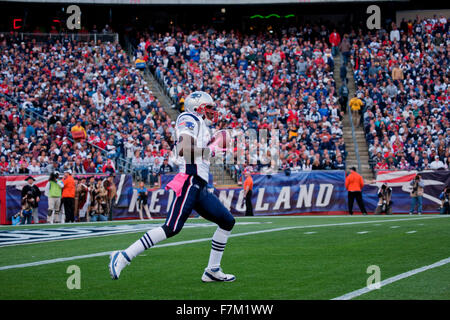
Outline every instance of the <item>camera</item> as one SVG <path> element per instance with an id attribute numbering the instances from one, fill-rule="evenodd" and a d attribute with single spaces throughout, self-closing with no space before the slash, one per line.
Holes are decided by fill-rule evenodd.
<path id="1" fill-rule="evenodd" d="M 450 195 L 450 187 L 446 187 L 444 191 L 443 199 L 445 203 L 449 203 Z"/>
<path id="2" fill-rule="evenodd" d="M 413 190 L 412 188 L 413 193 L 417 192 L 418 188 L 418 182 L 420 178 L 421 177 L 417 176 L 414 179 Z"/>
<path id="3" fill-rule="evenodd" d="M 138 201 L 143 201 L 145 198 L 146 197 L 145 192 L 139 192 L 138 195 Z"/>
<path id="4" fill-rule="evenodd" d="M 382 206 L 381 210 L 384 211 L 388 210 L 387 209 L 387 204 L 386 200 L 384 200 Z"/>
<path id="5" fill-rule="evenodd" d="M 28 205 L 33 205 L 35 201 L 33 194 L 33 192 L 32 191 L 28 191 L 26 195 L 24 196 L 22 201 L 24 201 L 21 203 Z"/>
<path id="6" fill-rule="evenodd" d="M 56 182 L 56 181 L 59 177 L 58 173 L 56 172 L 52 172 L 49 177 L 49 181 L 53 181 Z"/>

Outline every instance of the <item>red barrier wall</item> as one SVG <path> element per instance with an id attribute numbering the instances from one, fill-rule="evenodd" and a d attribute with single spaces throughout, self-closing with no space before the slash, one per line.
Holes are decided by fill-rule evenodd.
<path id="1" fill-rule="evenodd" d="M 0 177 L 0 225 L 7 224 L 6 213 L 6 178 L 2 177 Z"/>

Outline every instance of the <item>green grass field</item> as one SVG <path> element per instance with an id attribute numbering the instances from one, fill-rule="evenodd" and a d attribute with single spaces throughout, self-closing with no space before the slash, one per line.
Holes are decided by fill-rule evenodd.
<path id="1" fill-rule="evenodd" d="M 0 300 L 27 299 L 62 300 L 68 299 L 193 300 L 291 300 L 332 299 L 365 287 L 369 276 L 366 269 L 373 264 L 379 266 L 381 281 L 450 257 L 450 217 L 434 215 L 413 216 L 395 215 L 389 216 L 266 217 L 237 218 L 237 222 L 224 254 L 222 265 L 225 272 L 235 274 L 237 278 L 234 283 L 202 283 L 200 279 L 208 260 L 211 244 L 210 240 L 216 226 L 185 227 L 180 234 L 163 242 L 134 259 L 129 267 L 124 269 L 119 280 L 112 281 L 108 271 L 109 251 L 125 248 L 143 235 L 144 231 L 103 236 L 3 246 L 0 249 Z M 374 300 L 383 299 L 450 299 L 450 262 L 416 274 L 353 298 Z M 6 230 L 65 228 L 93 226 L 129 225 L 142 223 L 160 225 L 163 220 L 147 222 L 125 221 L 111 223 L 25 226 L 20 227 L 0 226 L 0 233 Z M 71 264 L 80 267 L 80 289 L 68 289 L 67 282 L 71 274 L 66 271 Z M 206 224 L 206 219 L 188 219 L 189 224 Z M 67 261 L 53 260 L 67 257 Z"/>

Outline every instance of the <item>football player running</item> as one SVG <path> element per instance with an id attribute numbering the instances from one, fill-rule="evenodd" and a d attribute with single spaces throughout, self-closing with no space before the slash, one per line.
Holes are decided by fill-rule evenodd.
<path id="1" fill-rule="evenodd" d="M 176 129 L 177 143 L 176 150 L 180 166 L 180 172 L 167 184 L 166 189 L 171 189 L 175 192 L 175 196 L 170 206 L 165 223 L 161 226 L 150 230 L 126 249 L 121 251 L 113 251 L 110 256 L 109 268 L 112 279 L 118 279 L 123 268 L 128 265 L 135 257 L 158 243 L 179 233 L 193 209 L 204 218 L 217 224 L 218 226 L 212 238 L 212 246 L 208 263 L 201 278 L 202 282 L 230 282 L 235 280 L 235 276 L 231 274 L 225 274 L 221 267 L 221 260 L 228 238 L 235 223 L 235 219 L 214 194 L 208 188 L 210 157 L 214 156 L 217 145 L 224 146 L 226 139 L 223 134 L 212 138 L 208 127 L 217 121 L 218 112 L 214 110 L 215 104 L 210 95 L 201 91 L 197 91 L 190 94 L 185 100 L 185 111 L 178 116 L 176 123 Z"/>

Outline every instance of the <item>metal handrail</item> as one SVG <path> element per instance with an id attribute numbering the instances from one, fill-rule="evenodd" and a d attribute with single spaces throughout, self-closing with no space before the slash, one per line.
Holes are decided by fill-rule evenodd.
<path id="1" fill-rule="evenodd" d="M 31 114 L 36 117 L 43 121 L 47 122 L 49 120 L 44 117 L 38 113 L 32 110 L 27 109 L 29 108 L 24 108 L 22 104 L 16 100 L 0 92 L 0 96 L 3 97 L 7 100 L 15 105 L 21 110 L 25 111 L 25 114 Z M 121 168 L 123 169 L 118 171 L 120 171 L 129 173 L 131 168 L 131 162 L 121 157 L 119 157 L 115 159 L 117 168 Z M 96 149 L 100 151 L 105 155 L 107 155 L 107 151 L 86 140 L 86 142 L 90 147 L 94 147 Z M 73 143 L 75 142 L 71 136 L 71 133 L 69 129 L 67 138 Z M 28 117 L 29 117 L 33 119 L 34 118 L 28 115 Z M 68 129 L 67 126 L 66 129 Z"/>
<path id="2" fill-rule="evenodd" d="M 97 42 L 97 40 L 107 41 L 113 42 L 119 42 L 119 33 L 66 33 L 62 32 L 54 33 L 42 33 L 36 32 L 38 33 L 26 32 L 18 32 L 14 34 L 17 34 L 20 38 L 20 40 L 24 40 L 24 38 L 29 37 L 34 38 L 45 37 L 58 39 L 56 38 L 61 38 L 63 39 L 68 37 L 72 39 L 73 41 L 77 40 L 82 41 L 84 40 Z M 0 34 L 11 35 L 11 32 L 0 32 Z M 111 38 L 115 40 L 113 41 L 109 40 L 106 38 Z"/>
<path id="3" fill-rule="evenodd" d="M 25 114 L 29 113 L 35 116 L 41 120 L 46 122 L 49 120 L 45 118 L 45 117 L 34 111 L 23 107 L 23 104 L 12 98 L 7 95 L 0 93 L 0 96 L 3 97 L 15 105 L 21 110 L 25 111 Z M 68 137 L 68 138 L 73 144 L 74 140 L 69 136 Z M 33 119 L 32 117 L 28 116 L 29 117 Z"/>
<path id="4" fill-rule="evenodd" d="M 350 106 L 348 102 L 347 105 L 347 111 L 349 115 L 349 118 L 352 130 L 352 138 L 354 142 L 355 152 L 357 158 L 358 168 L 358 172 L 361 172 L 361 160 L 360 160 L 358 144 L 356 139 L 355 128 L 353 124 L 352 116 Z"/>
<path id="5" fill-rule="evenodd" d="M 117 33 L 103 34 L 104 33 L 94 34 L 65 33 L 52 34 L 50 33 L 15 33 L 19 35 L 21 40 L 28 36 L 33 37 L 38 37 L 47 36 L 51 38 L 64 38 L 70 36 L 74 40 L 79 40 L 78 37 L 88 37 L 92 36 L 94 41 L 97 42 L 97 40 L 105 37 L 109 37 L 113 36 L 116 42 L 120 41 Z M 6 99 L 10 102 L 19 107 L 19 109 L 24 110 L 27 116 L 31 118 L 36 117 L 45 122 L 48 120 L 40 114 L 32 110 L 23 107 L 21 103 L 14 99 L 0 92 L 0 96 L 6 97 Z M 116 168 L 120 171 L 128 173 L 132 173 L 132 162 L 123 157 L 119 156 L 114 159 L 116 163 Z M 86 142 L 89 146 L 93 147 L 101 152 L 105 156 L 107 156 L 107 151 L 93 144 L 86 140 Z M 70 130 L 68 130 L 68 139 L 74 144 L 74 140 L 72 139 Z M 0 34 L 10 35 L 10 33 L 0 32 Z"/>
<path id="6" fill-rule="evenodd" d="M 358 172 L 361 172 L 361 162 L 359 152 L 358 144 L 356 139 L 355 128 L 353 124 L 352 114 L 351 111 L 350 106 L 348 101 L 347 103 L 347 111 L 349 115 L 349 118 L 352 130 L 352 138 L 354 142 L 355 152 L 357 158 L 358 168 Z M 341 59 L 339 60 L 343 61 L 342 52 L 341 55 Z M 352 70 L 352 75 L 353 73 L 353 68 Z M 353 81 L 354 81 L 354 79 L 350 80 Z"/>
<path id="7" fill-rule="evenodd" d="M 146 63 L 144 69 L 144 73 L 148 75 L 148 76 L 152 76 L 156 81 L 158 83 L 159 87 L 160 90 L 171 103 L 175 105 L 176 101 L 166 94 L 167 89 L 164 84 L 163 79 L 157 77 L 156 74 L 153 74 Z M 128 50 L 128 51 L 135 59 L 136 55 L 136 49 L 126 38 L 126 43 Z"/>
<path id="8" fill-rule="evenodd" d="M 3 97 L 11 103 L 15 105 L 20 109 L 25 111 L 25 113 L 29 113 L 35 116 L 41 120 L 43 121 L 47 121 L 47 119 L 40 114 L 32 110 L 31 110 L 24 108 L 23 107 L 21 103 L 5 94 L 1 93 L 0 92 L 0 97 Z"/>

